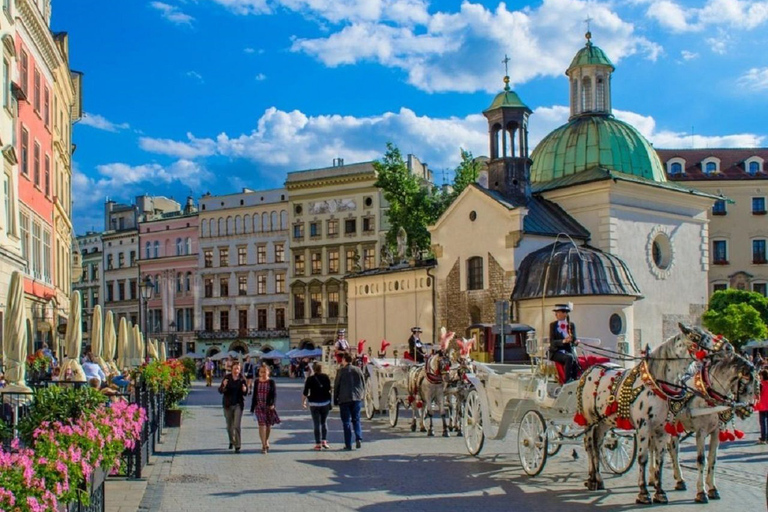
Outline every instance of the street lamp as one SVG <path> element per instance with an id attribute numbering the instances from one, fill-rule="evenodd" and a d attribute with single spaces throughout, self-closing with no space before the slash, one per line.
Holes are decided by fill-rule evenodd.
<path id="1" fill-rule="evenodd" d="M 166 347 L 166 352 L 172 355 L 170 357 L 178 358 L 180 355 L 177 350 L 176 343 L 176 334 L 175 332 L 177 327 L 175 321 L 171 321 L 169 325 L 169 332 L 170 342 L 169 347 Z"/>
<path id="2" fill-rule="evenodd" d="M 143 323 L 145 336 L 149 335 L 148 302 L 152 297 L 154 289 L 154 284 L 150 276 L 146 275 L 144 279 L 139 286 L 140 290 L 140 296 L 143 301 L 144 307 L 144 321 Z M 144 345 L 145 349 L 144 359 L 146 360 L 147 355 L 148 337 Z"/>

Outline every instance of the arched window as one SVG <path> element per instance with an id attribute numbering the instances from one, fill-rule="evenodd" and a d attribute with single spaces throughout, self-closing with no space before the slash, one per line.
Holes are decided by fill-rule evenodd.
<path id="1" fill-rule="evenodd" d="M 241 218 L 238 214 L 235 218 L 235 234 L 242 234 L 242 220 Z"/>
<path id="2" fill-rule="evenodd" d="M 145 247 L 145 255 L 146 259 L 150 259 L 151 257 L 151 242 L 147 241 Z"/>
<path id="3" fill-rule="evenodd" d="M 592 88 L 591 79 L 588 77 L 584 77 L 582 81 L 582 111 L 587 112 L 592 111 Z"/>
<path id="4" fill-rule="evenodd" d="M 279 224 L 278 219 L 277 212 L 273 211 L 272 213 L 271 211 L 271 231 L 274 231 L 279 229 Z"/>
<path id="5" fill-rule="evenodd" d="M 280 213 L 280 230 L 287 230 L 288 222 L 288 214 L 286 210 L 282 210 Z"/>
<path id="6" fill-rule="evenodd" d="M 254 233 L 257 233 L 262 231 L 262 227 L 261 216 L 257 213 L 253 215 Z"/>
<path id="7" fill-rule="evenodd" d="M 483 257 L 472 257 L 467 260 L 467 290 L 481 290 L 484 288 L 483 283 Z"/>
<path id="8" fill-rule="evenodd" d="M 182 273 L 177 273 L 176 280 L 176 289 L 177 293 L 181 293 L 183 290 L 183 277 Z"/>
<path id="9" fill-rule="evenodd" d="M 749 163 L 749 164 L 748 172 L 753 175 L 758 173 L 759 171 L 760 173 L 760 163 L 756 161 L 753 161 Z"/>
<path id="10" fill-rule="evenodd" d="M 210 234 L 212 236 L 217 236 L 218 232 L 216 220 L 215 219 L 211 219 L 209 220 Z"/>
<path id="11" fill-rule="evenodd" d="M 269 218 L 268 213 L 264 212 L 261 217 L 262 217 L 262 230 L 265 232 L 272 231 L 272 229 L 269 223 Z"/>
<path id="12" fill-rule="evenodd" d="M 714 162 L 708 162 L 707 161 L 705 169 L 707 174 L 717 172 L 717 164 Z"/>
<path id="13" fill-rule="evenodd" d="M 670 174 L 681 174 L 682 172 L 682 164 L 678 162 L 675 162 L 671 164 L 670 169 Z"/>
<path id="14" fill-rule="evenodd" d="M 605 99 L 605 78 L 599 75 L 596 79 L 596 111 L 602 111 L 606 110 Z"/>
<path id="15" fill-rule="evenodd" d="M 185 238 L 185 254 L 187 255 L 192 254 L 192 241 L 190 237 Z"/>
<path id="16" fill-rule="evenodd" d="M 176 243 L 176 255 L 178 256 L 183 255 L 183 242 L 181 238 L 177 238 Z"/>
<path id="17" fill-rule="evenodd" d="M 500 157 L 500 149 L 502 145 L 502 136 L 501 129 L 500 125 L 495 125 L 492 129 L 491 153 L 491 158 L 495 159 Z"/>
<path id="18" fill-rule="evenodd" d="M 243 218 L 243 222 L 244 232 L 245 233 L 247 234 L 251 232 L 252 226 L 252 220 L 250 216 L 251 215 L 246 214 Z"/>
<path id="19" fill-rule="evenodd" d="M 574 111 L 573 114 L 579 113 L 579 101 L 578 89 L 579 85 L 577 79 L 572 79 L 571 84 L 571 104 Z"/>
<path id="20" fill-rule="evenodd" d="M 224 218 L 219 218 L 218 221 L 218 236 L 222 236 L 226 235 L 226 222 Z"/>
<path id="21" fill-rule="evenodd" d="M 155 241 L 153 246 L 154 252 L 154 258 L 158 258 L 159 256 L 159 241 Z"/>
<path id="22" fill-rule="evenodd" d="M 204 219 L 201 223 L 201 236 L 203 237 L 207 237 L 208 235 L 208 221 Z"/>
<path id="23" fill-rule="evenodd" d="M 234 234 L 234 220 L 231 216 L 227 218 L 227 230 L 225 234 L 230 235 Z"/>
<path id="24" fill-rule="evenodd" d="M 192 274 L 191 272 L 187 272 L 185 278 L 185 291 L 190 293 L 191 289 Z"/>

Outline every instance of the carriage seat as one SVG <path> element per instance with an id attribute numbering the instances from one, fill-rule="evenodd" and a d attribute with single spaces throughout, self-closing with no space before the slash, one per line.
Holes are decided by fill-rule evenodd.
<path id="1" fill-rule="evenodd" d="M 607 363 L 611 360 L 606 357 L 590 355 L 582 355 L 577 357 L 581 371 L 579 375 L 584 371 L 594 365 Z M 560 384 L 565 384 L 565 370 L 563 364 L 555 361 L 551 361 L 554 363 L 557 373 L 558 380 Z"/>
<path id="2" fill-rule="evenodd" d="M 403 355 L 403 357 L 405 360 L 414 361 L 414 359 L 410 352 L 411 351 L 405 351 Z"/>

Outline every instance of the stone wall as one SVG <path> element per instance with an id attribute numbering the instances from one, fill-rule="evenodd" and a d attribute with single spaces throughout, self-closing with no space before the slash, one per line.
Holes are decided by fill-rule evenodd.
<path id="1" fill-rule="evenodd" d="M 493 323 L 495 319 L 495 300 L 509 299 L 512 291 L 512 279 L 493 256 L 488 252 L 485 262 L 488 266 L 486 274 L 488 281 L 483 290 L 462 290 L 461 279 L 466 277 L 461 271 L 461 260 L 457 259 L 450 270 L 444 283 L 437 283 L 440 287 L 438 291 L 438 327 L 445 326 L 449 331 L 453 331 L 459 336 L 466 336 L 466 329 L 474 323 Z M 476 313 L 476 318 L 472 318 L 473 309 Z"/>
<path id="2" fill-rule="evenodd" d="M 662 319 L 663 325 L 662 324 L 663 340 L 659 340 L 659 342 L 663 341 L 679 333 L 680 331 L 678 323 L 683 323 L 689 325 L 693 325 L 700 326 L 702 322 L 702 316 L 707 308 L 707 304 L 689 304 L 689 315 L 676 315 L 672 314 L 664 315 Z"/>

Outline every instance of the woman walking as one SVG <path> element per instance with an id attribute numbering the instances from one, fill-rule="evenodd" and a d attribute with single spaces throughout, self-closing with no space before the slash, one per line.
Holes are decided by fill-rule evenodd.
<path id="1" fill-rule="evenodd" d="M 247 392 L 247 386 L 245 378 L 241 374 L 240 362 L 234 362 L 231 367 L 231 373 L 225 376 L 219 388 L 219 392 L 223 395 L 223 406 L 229 440 L 229 449 L 235 448 L 235 453 L 239 453 L 241 448 L 241 420 L 244 407 L 244 398 Z"/>
<path id="2" fill-rule="evenodd" d="M 262 453 L 268 453 L 269 449 L 269 438 L 272 426 L 281 422 L 275 409 L 276 389 L 275 382 L 269 377 L 270 373 L 268 365 L 261 365 L 258 371 L 258 378 L 255 383 L 251 407 L 251 413 L 254 413 L 259 426 L 259 433 L 262 443 Z"/>
<path id="3" fill-rule="evenodd" d="M 764 444 L 768 443 L 768 369 L 763 369 L 760 373 L 761 378 L 760 387 L 760 399 L 756 405 L 754 410 L 758 411 L 758 417 L 760 429 L 760 436 L 758 444 Z"/>
<path id="4" fill-rule="evenodd" d="M 323 367 L 321 363 L 315 362 L 312 368 L 312 375 L 307 378 L 303 393 L 303 408 L 309 407 L 314 426 L 315 445 L 314 450 L 318 451 L 322 449 L 330 449 L 327 440 L 327 419 L 331 406 L 331 385 L 329 377 L 323 373 Z"/>

